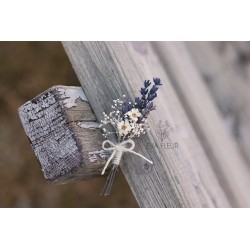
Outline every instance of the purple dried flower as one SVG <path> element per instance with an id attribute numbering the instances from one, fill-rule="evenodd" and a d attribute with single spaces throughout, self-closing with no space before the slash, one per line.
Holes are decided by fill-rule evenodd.
<path id="1" fill-rule="evenodd" d="M 150 80 L 145 80 L 144 83 L 144 87 L 147 88 L 151 85 L 151 84 Z"/>
<path id="2" fill-rule="evenodd" d="M 153 80 L 155 84 L 156 85 L 160 85 L 158 86 L 162 85 L 161 82 L 162 81 L 158 78 L 153 78 Z"/>
<path id="3" fill-rule="evenodd" d="M 157 93 L 152 93 L 154 94 L 149 94 L 147 100 L 150 101 L 151 101 L 157 97 Z"/>
<path id="4" fill-rule="evenodd" d="M 151 111 L 154 110 L 155 106 L 154 106 L 153 102 L 149 102 L 147 106 L 147 109 Z"/>
<path id="5" fill-rule="evenodd" d="M 139 104 L 140 100 L 140 98 L 138 97 L 135 98 L 135 103 L 136 105 Z"/>
<path id="6" fill-rule="evenodd" d="M 159 87 L 155 85 L 153 85 L 149 93 L 149 95 L 155 94 L 157 91 Z"/>
<path id="7" fill-rule="evenodd" d="M 145 96 L 148 92 L 148 89 L 144 88 L 141 88 L 140 93 L 143 95 L 141 96 Z"/>

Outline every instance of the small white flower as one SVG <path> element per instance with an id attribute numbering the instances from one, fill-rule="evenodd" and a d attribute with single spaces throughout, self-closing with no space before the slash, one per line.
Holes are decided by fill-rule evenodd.
<path id="1" fill-rule="evenodd" d="M 121 121 L 117 123 L 117 127 L 120 135 L 127 135 L 131 130 L 131 126 L 129 122 L 127 121 L 129 120 L 124 120 L 126 121 Z"/>
<path id="2" fill-rule="evenodd" d="M 137 121 L 138 119 L 141 115 L 141 114 L 137 108 L 133 108 L 133 109 L 126 113 L 130 118 L 131 119 L 134 121 Z"/>

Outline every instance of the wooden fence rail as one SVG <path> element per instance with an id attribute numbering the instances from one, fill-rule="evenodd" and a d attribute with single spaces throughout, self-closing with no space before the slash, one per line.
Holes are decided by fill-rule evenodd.
<path id="1" fill-rule="evenodd" d="M 102 119 L 102 111 L 109 112 L 113 99 L 119 98 L 124 94 L 132 98 L 138 94 L 138 89 L 145 79 L 150 79 L 155 76 L 160 77 L 164 84 L 157 100 L 157 110 L 152 115 L 149 121 L 151 132 L 136 142 L 136 151 L 151 159 L 155 163 L 151 169 L 145 168 L 145 162 L 135 156 L 124 157 L 124 165 L 122 169 L 129 184 L 138 202 L 141 207 L 223 207 L 230 206 L 230 202 L 225 195 L 197 136 L 174 90 L 167 74 L 161 64 L 158 56 L 150 43 L 108 42 L 64 42 L 63 44 L 82 86 L 98 120 Z M 167 121 L 170 125 L 173 132 L 169 134 L 168 143 L 178 143 L 178 149 L 168 150 L 163 147 L 157 135 L 157 124 L 161 121 Z"/>
<path id="2" fill-rule="evenodd" d="M 249 166 L 250 166 L 250 115 L 250 42 L 188 42 L 187 47 L 190 53 L 196 68 L 200 73 L 204 80 L 208 88 L 211 92 L 219 110 L 223 117 L 226 124 L 235 140 L 238 144 L 240 150 Z"/>
<path id="3" fill-rule="evenodd" d="M 233 206 L 250 206 L 250 199 L 249 194 L 245 191 L 250 189 L 250 170 L 246 163 L 240 154 L 236 144 L 225 127 L 217 108 L 207 89 L 199 70 L 195 66 L 192 61 L 192 58 L 185 44 L 181 42 L 158 42 L 154 44 L 169 75 L 179 97 L 192 123 L 194 128 L 198 135 L 209 158 L 222 187 L 223 187 Z"/>
<path id="4" fill-rule="evenodd" d="M 247 164 L 248 160 L 247 154 L 248 144 L 245 138 L 235 144 L 235 138 L 229 133 L 218 109 L 205 82 L 204 74 L 214 77 L 214 65 L 207 69 L 205 63 L 196 66 L 200 59 L 199 53 L 209 57 L 199 44 L 197 53 L 194 43 L 167 42 L 62 42 L 65 50 L 79 79 L 82 89 L 78 89 L 76 105 L 65 106 L 70 100 L 64 94 L 76 88 L 56 86 L 46 92 L 55 97 L 55 103 L 45 109 L 41 108 L 38 112 L 41 117 L 49 117 L 52 109 L 63 116 L 63 127 L 58 128 L 63 137 L 62 129 L 70 132 L 65 134 L 65 138 L 60 137 L 56 144 L 61 148 L 45 146 L 43 138 L 48 142 L 48 130 L 41 131 L 41 126 L 35 126 L 31 118 L 36 112 L 36 106 L 32 112 L 26 108 L 32 103 L 38 102 L 40 107 L 44 106 L 44 100 L 41 95 L 22 106 L 19 110 L 22 121 L 27 134 L 31 141 L 34 151 L 38 147 L 42 155 L 57 155 L 50 162 L 42 163 L 43 172 L 50 175 L 52 182 L 66 182 L 74 180 L 87 178 L 99 174 L 107 159 L 108 155 L 103 154 L 101 158 L 97 159 L 96 152 L 102 152 L 101 145 L 103 139 L 97 125 L 103 118 L 103 112 L 109 113 L 114 99 L 120 98 L 124 94 L 132 100 L 139 94 L 138 92 L 145 79 L 160 78 L 163 84 L 157 98 L 157 109 L 150 115 L 149 120 L 150 131 L 135 141 L 135 151 L 143 155 L 154 162 L 152 166 L 137 156 L 126 153 L 122 159 L 121 168 L 140 207 L 250 207 L 250 197 L 248 193 L 250 186 L 250 168 Z M 245 129 L 241 134 L 249 135 L 248 120 L 240 122 Z M 70 147 L 62 147 L 66 141 L 75 144 L 74 153 Z M 218 66 L 221 62 L 214 55 L 207 61 L 216 62 Z M 73 168 L 68 166 L 72 159 L 78 159 Z M 95 128 L 95 135 L 93 138 L 92 124 Z M 57 119 L 53 119 L 51 126 L 58 125 L 53 123 Z M 219 79 L 215 78 L 215 82 L 220 84 Z M 247 108 L 243 114 L 249 114 Z M 244 94 L 244 101 L 249 94 Z M 111 138 L 115 143 L 116 137 Z M 43 159 L 37 154 L 39 160 Z M 52 139 L 56 136 L 52 133 Z M 61 153 L 58 157 L 56 152 Z M 59 88 L 64 90 L 63 94 Z"/>

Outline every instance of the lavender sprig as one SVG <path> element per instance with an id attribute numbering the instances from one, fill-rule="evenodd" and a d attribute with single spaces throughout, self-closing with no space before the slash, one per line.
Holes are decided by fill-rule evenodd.
<path id="1" fill-rule="evenodd" d="M 130 139 L 134 137 L 138 137 L 142 134 L 145 134 L 145 130 L 148 129 L 147 118 L 151 111 L 155 110 L 156 106 L 154 105 L 153 101 L 157 96 L 157 92 L 159 88 L 162 84 L 160 78 L 153 78 L 153 83 L 149 80 L 145 80 L 143 86 L 140 90 L 141 96 L 135 98 L 135 102 L 132 104 L 127 97 L 124 96 L 124 100 L 122 102 L 120 99 L 114 100 L 114 106 L 112 106 L 113 110 L 109 115 L 104 114 L 104 119 L 101 124 L 101 128 L 102 127 L 107 124 L 111 124 L 115 128 L 116 132 L 109 132 L 103 127 L 103 134 L 106 138 L 110 133 L 116 133 L 120 140 Z"/>

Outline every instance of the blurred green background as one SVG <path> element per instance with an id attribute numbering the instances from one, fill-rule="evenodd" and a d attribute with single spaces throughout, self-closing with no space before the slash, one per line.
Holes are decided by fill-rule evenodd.
<path id="1" fill-rule="evenodd" d="M 78 86 L 80 85 L 60 42 L 0 42 L 0 153 L 0 207 L 138 207 L 138 206 L 120 170 L 113 187 L 112 194 L 108 197 L 100 197 L 99 194 L 105 181 L 102 177 L 65 185 L 52 185 L 47 183 L 44 179 L 37 160 L 22 127 L 17 111 L 18 107 L 53 85 L 67 85 Z"/>

